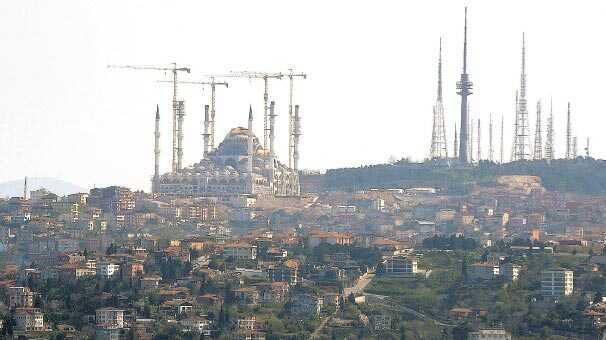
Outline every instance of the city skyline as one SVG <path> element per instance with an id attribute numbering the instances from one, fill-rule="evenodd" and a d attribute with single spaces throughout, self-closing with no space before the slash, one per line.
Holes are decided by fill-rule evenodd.
<path id="1" fill-rule="evenodd" d="M 189 19 L 174 25 L 155 7 L 143 9 L 130 3 L 115 14 L 109 5 L 97 7 L 70 6 L 73 16 L 65 14 L 66 21 L 48 28 L 51 19 L 60 19 L 60 7 L 49 8 L 6 4 L 2 12 L 15 14 L 0 25 L 13 25 L 21 19 L 18 37 L 7 37 L 15 55 L 1 56 L 8 75 L 0 84 L 4 94 L 0 139 L 2 156 L 0 182 L 27 176 L 60 178 L 86 187 L 115 183 L 148 190 L 153 170 L 154 137 L 153 130 L 156 103 L 163 118 L 161 129 L 161 173 L 170 170 L 170 86 L 156 83 L 169 75 L 109 71 L 106 64 L 167 64 L 174 61 L 192 67 L 192 74 L 184 79 L 199 80 L 202 74 L 243 70 L 285 72 L 291 66 L 310 75 L 308 79 L 297 83 L 297 99 L 302 115 L 301 168 L 320 169 L 384 162 L 391 156 L 420 160 L 429 156 L 433 105 L 435 101 L 437 42 L 442 38 L 445 129 L 449 143 L 455 139 L 451 132 L 459 117 L 460 98 L 455 94 L 455 83 L 461 68 L 463 35 L 461 21 L 464 5 L 469 6 L 469 31 L 468 72 L 474 83 L 474 95 L 470 97 L 471 118 L 487 121 L 490 113 L 496 121 L 504 115 L 506 156 L 514 120 L 513 98 L 519 85 L 520 35 L 526 32 L 529 121 L 534 122 L 536 101 L 553 99 L 556 158 L 564 158 L 566 103 L 572 102 L 574 135 L 583 141 L 590 136 L 594 157 L 603 158 L 601 136 L 594 112 L 599 111 L 599 87 L 584 79 L 602 79 L 605 71 L 598 68 L 606 52 L 595 43 L 600 25 L 597 14 L 604 5 L 597 2 L 582 8 L 567 8 L 566 3 L 549 2 L 552 12 L 541 13 L 542 6 L 530 3 L 522 14 L 522 1 L 503 8 L 470 1 L 457 3 L 433 2 L 445 9 L 433 18 L 439 22 L 421 22 L 403 7 L 386 11 L 372 7 L 370 14 L 386 16 L 359 26 L 356 19 L 364 18 L 367 8 L 350 4 L 353 13 L 341 21 L 342 30 L 330 26 L 330 16 L 338 14 L 339 6 L 329 5 L 314 23 L 307 15 L 291 24 L 281 16 L 294 10 L 278 4 L 251 11 L 270 10 L 279 15 L 275 23 L 234 14 L 224 7 L 208 7 L 219 15 L 207 24 L 196 23 L 193 14 L 181 13 Z M 217 136 L 220 140 L 232 126 L 245 126 L 249 102 L 257 113 L 263 110 L 261 83 L 240 80 L 230 82 L 230 88 L 217 95 Z M 186 107 L 184 166 L 200 161 L 203 151 L 202 134 L 203 106 L 209 103 L 207 90 L 203 99 L 198 88 L 180 87 Z M 287 162 L 288 81 L 272 81 L 272 100 L 276 100 L 278 158 Z M 205 37 L 202 29 L 217 24 L 224 15 L 253 25 L 247 33 L 234 28 Z M 133 13 L 140 13 L 141 25 L 120 37 Z M 519 23 L 499 28 L 508 15 L 499 15 L 499 9 L 518 16 Z M 197 49 L 196 32 L 210 41 Z M 263 136 L 261 120 L 256 118 L 255 135 Z M 313 7 L 294 8 L 296 12 L 313 13 Z M 317 24 L 311 31 L 299 27 L 305 22 Z M 115 27 L 103 26 L 103 21 L 112 18 Z M 269 31 L 275 26 L 285 26 L 284 32 Z M 167 43 L 174 34 L 177 43 L 169 48 Z M 409 34 L 414 25 L 423 34 Z M 533 15 L 541 15 L 541 23 L 533 22 Z M 423 14 L 430 9 L 423 7 L 413 9 Z M 153 26 L 155 21 L 163 23 L 161 28 Z M 72 32 L 76 24 L 82 31 Z M 582 33 L 585 41 L 575 39 Z M 181 11 L 189 6 L 170 10 Z"/>

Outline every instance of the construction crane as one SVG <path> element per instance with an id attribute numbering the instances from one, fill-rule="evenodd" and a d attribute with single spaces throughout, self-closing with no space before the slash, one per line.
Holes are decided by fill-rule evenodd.
<path id="1" fill-rule="evenodd" d="M 295 165 L 295 153 L 299 153 L 297 152 L 296 147 L 298 136 L 295 135 L 299 133 L 297 131 L 295 119 L 293 112 L 294 81 L 294 77 L 295 78 L 299 77 L 306 80 L 307 76 L 305 73 L 294 73 L 294 69 L 290 68 L 288 74 L 285 75 L 289 78 L 289 142 L 289 167 L 292 169 Z M 298 116 L 296 120 L 299 120 Z"/>
<path id="2" fill-rule="evenodd" d="M 204 86 L 210 86 L 211 90 L 210 117 L 205 117 L 205 124 L 208 124 L 210 129 L 210 134 L 208 131 L 204 131 L 205 140 L 204 151 L 204 157 L 206 157 L 209 151 L 213 151 L 215 148 L 215 130 L 216 98 L 216 86 L 225 86 L 227 89 L 229 85 L 227 82 L 220 82 L 216 81 L 215 76 L 208 76 L 209 81 L 178 81 L 179 84 L 200 85 L 204 88 Z M 160 82 L 172 82 L 170 81 L 157 81 Z"/>
<path id="3" fill-rule="evenodd" d="M 179 72 L 185 72 L 190 73 L 191 69 L 188 67 L 178 67 L 176 63 L 172 63 L 168 66 L 144 65 L 108 65 L 108 68 L 133 69 L 134 70 L 152 70 L 165 72 L 169 71 L 172 73 L 173 93 L 173 100 L 172 104 L 173 110 L 173 126 L 172 130 L 173 138 L 172 167 L 172 172 L 176 173 L 181 169 L 178 169 L 178 163 L 177 159 L 178 155 L 177 136 L 177 118 L 179 107 L 177 100 L 177 82 L 178 84 L 177 76 Z"/>
<path id="4" fill-rule="evenodd" d="M 264 130 L 263 147 L 265 152 L 269 154 L 272 150 L 268 150 L 269 129 L 268 125 L 269 119 L 269 79 L 276 79 L 281 80 L 285 75 L 281 73 L 274 73 L 242 71 L 235 72 L 231 71 L 233 72 L 227 74 L 221 75 L 213 75 L 218 78 L 230 77 L 237 78 L 260 79 L 264 80 Z"/>

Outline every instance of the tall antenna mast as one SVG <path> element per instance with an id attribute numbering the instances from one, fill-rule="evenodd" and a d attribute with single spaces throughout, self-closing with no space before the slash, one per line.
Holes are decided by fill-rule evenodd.
<path id="1" fill-rule="evenodd" d="M 535 160 L 543 160 L 542 136 L 542 132 L 541 109 L 541 102 L 537 100 L 537 106 L 536 110 L 537 114 L 536 120 L 535 133 L 534 147 L 533 158 Z"/>
<path id="2" fill-rule="evenodd" d="M 432 136 L 430 154 L 430 159 L 447 159 L 448 157 L 446 135 L 445 127 L 444 110 L 442 95 L 442 41 L 440 37 L 439 59 L 438 64 L 438 81 L 436 102 L 433 108 L 433 121 Z"/>
<path id="3" fill-rule="evenodd" d="M 545 152 L 545 158 L 549 164 L 555 157 L 554 154 L 554 145 L 553 140 L 554 142 L 553 115 L 553 103 L 551 98 L 550 103 L 550 114 L 548 118 L 547 127 L 546 137 Z"/>
<path id="4" fill-rule="evenodd" d="M 511 160 L 512 162 L 517 160 L 517 139 L 519 127 L 518 124 L 519 118 L 518 120 L 519 114 L 519 107 L 518 103 L 519 99 L 519 91 L 516 91 L 515 100 L 515 111 L 514 126 L 513 141 L 511 149 Z"/>
<path id="5" fill-rule="evenodd" d="M 522 51 L 522 57 L 520 81 L 520 91 L 517 105 L 518 103 L 517 126 L 517 130 L 515 146 L 515 160 L 529 160 L 529 130 L 526 91 L 526 57 L 525 36 L 523 32 Z"/>
<path id="6" fill-rule="evenodd" d="M 566 139 L 566 159 L 571 159 L 572 157 L 572 143 L 571 122 L 571 106 L 569 101 L 568 103 L 567 118 Z"/>
<path id="7" fill-rule="evenodd" d="M 454 131 L 454 142 L 453 155 L 456 160 L 458 157 L 458 147 L 459 149 L 458 140 L 458 135 L 456 123 L 455 122 Z"/>
<path id="8" fill-rule="evenodd" d="M 467 97 L 473 93 L 471 92 L 473 85 L 467 73 L 467 7 L 465 7 L 464 41 L 463 58 L 463 70 L 460 79 L 457 83 L 457 94 L 461 96 L 461 116 L 460 135 L 459 160 L 463 163 L 469 163 L 469 154 L 468 150 L 469 138 L 468 134 L 469 124 L 468 112 Z"/>

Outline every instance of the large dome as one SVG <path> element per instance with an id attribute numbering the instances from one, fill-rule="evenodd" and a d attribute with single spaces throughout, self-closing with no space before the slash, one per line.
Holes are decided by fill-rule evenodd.
<path id="1" fill-rule="evenodd" d="M 231 129 L 227 134 L 222 142 L 218 146 L 215 154 L 218 156 L 230 156 L 239 155 L 243 156 L 247 155 L 248 151 L 248 129 L 241 127 L 237 127 Z M 257 154 L 262 151 L 262 147 L 259 142 L 258 138 L 253 134 L 253 148 Z"/>

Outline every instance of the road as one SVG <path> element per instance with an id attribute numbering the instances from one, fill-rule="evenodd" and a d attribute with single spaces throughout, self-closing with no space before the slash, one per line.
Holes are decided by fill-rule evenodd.
<path id="1" fill-rule="evenodd" d="M 311 335 L 310 338 L 312 339 L 316 339 L 320 338 L 320 333 L 322 330 L 326 325 L 331 318 L 332 318 L 334 314 L 326 317 L 322 320 L 320 324 L 314 331 Z"/>
<path id="2" fill-rule="evenodd" d="M 354 295 L 362 293 L 368 284 L 371 282 L 375 275 L 374 273 L 366 273 L 360 277 L 354 286 L 350 288 L 345 288 L 344 290 L 344 294 L 345 298 L 349 296 L 349 295 L 353 293 Z"/>

